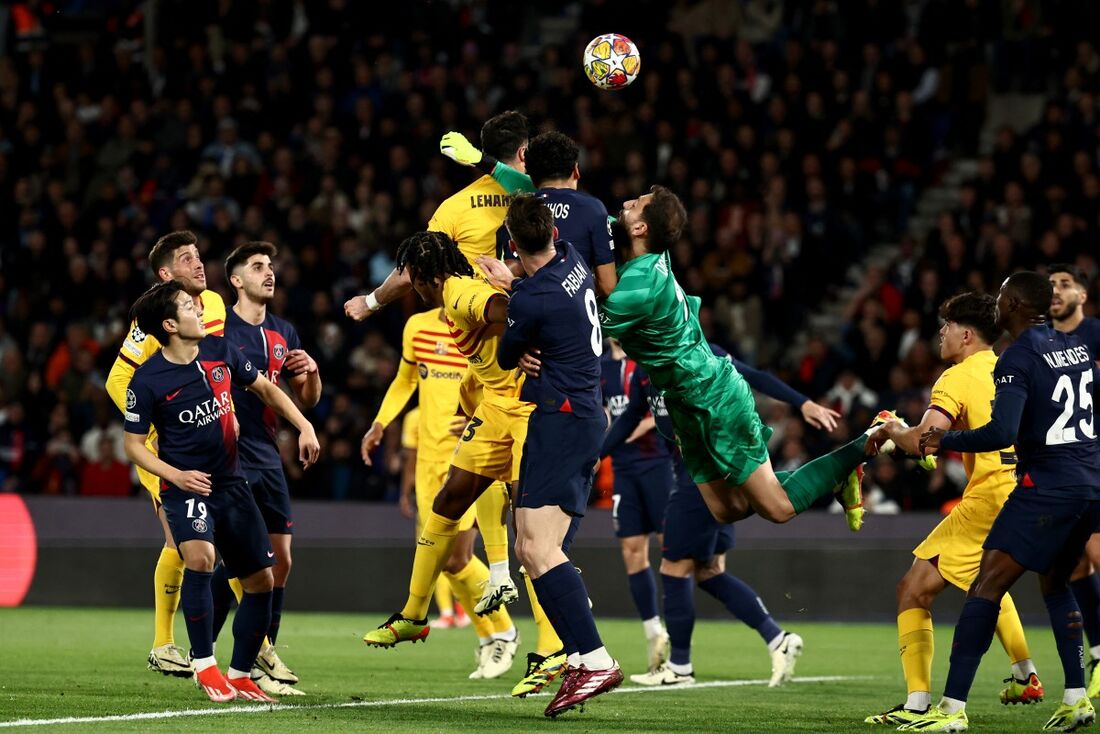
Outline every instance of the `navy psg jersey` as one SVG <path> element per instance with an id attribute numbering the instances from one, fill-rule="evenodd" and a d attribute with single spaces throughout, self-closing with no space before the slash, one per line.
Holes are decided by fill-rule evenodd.
<path id="1" fill-rule="evenodd" d="M 1071 334 L 1078 337 L 1084 345 L 1088 348 L 1094 359 L 1100 359 L 1100 319 L 1096 318 L 1086 317 L 1078 327 Z"/>
<path id="2" fill-rule="evenodd" d="M 225 338 L 232 344 L 270 381 L 279 386 L 282 378 L 292 376 L 283 372 L 283 366 L 289 351 L 302 348 L 296 330 L 287 321 L 268 313 L 261 324 L 253 325 L 245 321 L 232 309 L 227 309 Z M 276 441 L 277 418 L 273 409 L 267 406 L 255 395 L 236 385 L 233 390 L 233 398 L 240 425 L 239 453 L 241 464 L 254 467 L 281 467 L 281 461 Z"/>
<path id="3" fill-rule="evenodd" d="M 655 405 L 658 411 L 653 414 L 659 425 L 662 419 L 669 425 L 648 432 L 633 442 L 620 444 L 610 453 L 617 473 L 639 475 L 650 471 L 652 467 L 668 461 L 670 456 L 668 445 L 660 434 L 672 437 L 672 431 L 663 400 L 652 389 L 643 369 L 631 359 L 616 360 L 606 354 L 601 361 L 601 385 L 604 403 L 608 409 L 613 422 L 629 410 L 638 411 L 643 415 L 652 412 Z M 656 402 L 647 403 L 652 393 Z"/>
<path id="4" fill-rule="evenodd" d="M 555 225 L 558 229 L 558 239 L 569 242 L 576 250 L 580 258 L 593 271 L 598 265 L 614 263 L 614 245 L 608 212 L 600 200 L 586 193 L 569 188 L 541 188 L 534 194 L 543 201 L 553 214 Z M 509 236 L 506 227 L 502 225 L 497 234 L 499 253 L 506 257 L 514 257 L 509 244 Z"/>
<path id="5" fill-rule="evenodd" d="M 1078 487 L 1100 487 L 1100 444 L 1097 440 L 1093 390 L 1096 377 L 1095 356 L 1075 334 L 1063 334 L 1045 325 L 1027 329 L 1001 354 L 994 371 L 996 394 L 1016 394 L 1026 400 L 1016 442 L 1018 460 L 1017 473 L 1024 485 L 1047 489 Z"/>
<path id="6" fill-rule="evenodd" d="M 498 347 L 498 361 L 506 369 L 514 365 L 522 353 L 533 346 L 541 351 L 541 374 L 535 378 L 527 377 L 521 389 L 521 399 L 535 404 L 538 411 L 571 411 L 581 418 L 603 417 L 599 359 L 602 352 L 602 339 L 592 273 L 569 242 L 557 241 L 555 258 L 532 275 L 518 282 L 508 303 L 508 324 Z"/>
<path id="7" fill-rule="evenodd" d="M 153 425 L 158 432 L 158 455 L 163 461 L 180 470 L 196 470 L 210 473 L 213 479 L 240 476 L 237 442 L 233 420 L 232 385 L 249 386 L 257 379 L 256 367 L 225 339 L 220 337 L 208 337 L 200 341 L 197 359 L 187 364 L 175 364 L 166 359 L 163 351 L 157 352 L 135 371 L 126 393 L 125 431 L 145 435 Z"/>

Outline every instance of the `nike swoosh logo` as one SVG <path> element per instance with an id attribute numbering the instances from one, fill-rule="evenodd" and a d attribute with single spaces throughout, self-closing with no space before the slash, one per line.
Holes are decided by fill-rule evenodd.
<path id="1" fill-rule="evenodd" d="M 274 552 L 270 551 L 267 552 L 267 557 L 271 558 L 275 556 Z"/>
<path id="2" fill-rule="evenodd" d="M 456 301 L 453 306 L 453 308 L 456 312 L 459 308 L 459 300 L 456 299 Z"/>
<path id="3" fill-rule="evenodd" d="M 286 527 L 289 528 L 293 527 L 294 523 L 293 521 L 287 521 L 286 523 Z"/>
<path id="4" fill-rule="evenodd" d="M 171 401 L 176 397 L 182 392 L 182 388 L 178 390 L 165 396 L 165 401 Z"/>

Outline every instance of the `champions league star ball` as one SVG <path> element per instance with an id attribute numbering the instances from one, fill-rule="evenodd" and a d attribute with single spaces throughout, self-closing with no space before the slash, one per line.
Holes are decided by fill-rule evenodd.
<path id="1" fill-rule="evenodd" d="M 640 70 L 640 54 L 635 44 L 628 38 L 620 34 L 611 33 L 598 36 L 587 45 L 583 57 L 583 65 L 586 76 L 597 87 L 607 90 L 617 90 L 626 87 L 636 79 Z"/>

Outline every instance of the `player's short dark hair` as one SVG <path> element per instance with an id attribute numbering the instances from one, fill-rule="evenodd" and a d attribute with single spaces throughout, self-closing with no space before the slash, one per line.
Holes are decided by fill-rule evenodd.
<path id="1" fill-rule="evenodd" d="M 398 272 L 408 270 L 413 280 L 427 283 L 450 275 L 469 276 L 474 275 L 473 268 L 448 235 L 437 231 L 421 231 L 413 234 L 400 243 L 396 255 L 396 268 Z"/>
<path id="2" fill-rule="evenodd" d="M 537 197 L 532 194 L 520 194 L 514 196 L 506 214 L 505 222 L 510 238 L 515 242 L 517 249 L 527 254 L 533 254 L 545 250 L 552 240 L 554 231 L 554 220 L 549 208 Z"/>
<path id="3" fill-rule="evenodd" d="M 570 178 L 579 158 L 579 147 L 569 136 L 557 131 L 548 131 L 535 136 L 529 143 L 525 159 L 526 171 L 537 188 L 545 181 Z"/>
<path id="4" fill-rule="evenodd" d="M 163 345 L 167 345 L 169 336 L 163 327 L 163 320 L 168 319 L 178 319 L 178 305 L 175 300 L 178 293 L 184 291 L 182 284 L 174 279 L 156 284 L 139 297 L 130 310 L 130 321 L 136 321 L 139 329 L 146 334 L 154 337 Z"/>
<path id="5" fill-rule="evenodd" d="M 198 241 L 197 236 L 189 230 L 182 230 L 169 233 L 159 238 L 149 253 L 148 261 L 154 275 L 159 277 L 159 270 L 163 267 L 170 266 L 173 261 L 176 250 L 182 247 L 190 245 L 197 245 Z"/>
<path id="6" fill-rule="evenodd" d="M 678 196 L 666 187 L 655 185 L 650 188 L 652 197 L 642 212 L 641 217 L 648 227 L 648 251 L 659 253 L 666 251 L 678 242 L 687 219 L 686 211 Z"/>
<path id="7" fill-rule="evenodd" d="M 1023 271 L 1012 274 L 1006 281 L 1004 286 L 1023 303 L 1022 304 L 1036 316 L 1045 316 L 1049 311 L 1053 295 L 1053 290 L 1048 277 L 1033 271 Z"/>
<path id="8" fill-rule="evenodd" d="M 1083 270 L 1069 263 L 1055 263 L 1048 266 L 1048 272 L 1051 276 L 1057 273 L 1067 273 L 1081 287 L 1087 289 L 1089 284 L 1088 279 Z"/>
<path id="9" fill-rule="evenodd" d="M 940 306 L 939 315 L 944 321 L 956 323 L 975 330 L 983 342 L 988 345 L 994 344 L 1002 332 L 996 325 L 995 313 L 996 301 L 991 295 L 969 292 L 951 297 Z"/>
<path id="10" fill-rule="evenodd" d="M 519 148 L 526 144 L 529 138 L 528 123 L 524 114 L 511 110 L 497 114 L 482 125 L 480 136 L 482 150 L 494 158 L 503 161 L 509 160 L 515 157 Z"/>
<path id="11" fill-rule="evenodd" d="M 273 259 L 277 256 L 278 250 L 274 244 L 263 241 L 252 241 L 239 246 L 230 253 L 226 259 L 224 264 L 226 280 L 233 275 L 235 269 L 246 264 L 250 257 L 259 254 L 266 255 Z"/>

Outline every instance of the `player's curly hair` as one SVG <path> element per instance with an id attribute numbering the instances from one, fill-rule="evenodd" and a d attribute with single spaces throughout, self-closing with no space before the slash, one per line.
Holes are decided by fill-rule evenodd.
<path id="1" fill-rule="evenodd" d="M 659 185 L 653 185 L 650 190 L 652 197 L 641 214 L 641 218 L 648 226 L 647 249 L 654 253 L 663 253 L 675 245 L 679 240 L 687 220 L 686 211 L 678 196 L 669 189 Z"/>
<path id="2" fill-rule="evenodd" d="M 139 329 L 147 335 L 153 336 L 163 345 L 167 345 L 169 336 L 163 327 L 163 321 L 167 319 L 178 319 L 178 305 L 176 301 L 177 294 L 185 289 L 179 281 L 171 280 L 155 284 L 139 297 L 130 309 L 129 317 L 132 322 L 136 322 Z"/>
<path id="3" fill-rule="evenodd" d="M 545 181 L 570 178 L 579 158 L 579 147 L 569 136 L 557 131 L 549 131 L 538 135 L 530 141 L 525 158 L 526 171 L 536 186 L 541 187 Z"/>
<path id="4" fill-rule="evenodd" d="M 956 323 L 975 330 L 983 342 L 988 345 L 995 344 L 1001 333 L 1001 329 L 996 326 L 995 311 L 996 301 L 991 295 L 969 292 L 951 297 L 940 306 L 939 315 L 944 321 Z"/>
<path id="5" fill-rule="evenodd" d="M 159 238 L 149 253 L 148 260 L 149 265 L 154 275 L 159 278 L 159 270 L 172 264 L 174 257 L 175 251 L 182 247 L 190 245 L 197 245 L 198 239 L 194 233 L 188 230 L 182 230 L 169 233 Z"/>
<path id="6" fill-rule="evenodd" d="M 414 281 L 429 283 L 437 279 L 442 279 L 450 275 L 474 276 L 473 268 L 448 235 L 437 231 L 424 231 L 415 233 L 402 241 L 397 250 L 396 259 L 396 270 L 401 272 L 407 269 Z"/>
<path id="7" fill-rule="evenodd" d="M 509 110 L 498 114 L 491 118 L 483 124 L 480 134 L 482 150 L 489 155 L 501 161 L 508 161 L 514 158 L 520 148 L 527 144 L 529 138 L 528 121 L 523 114 L 513 110 Z"/>

